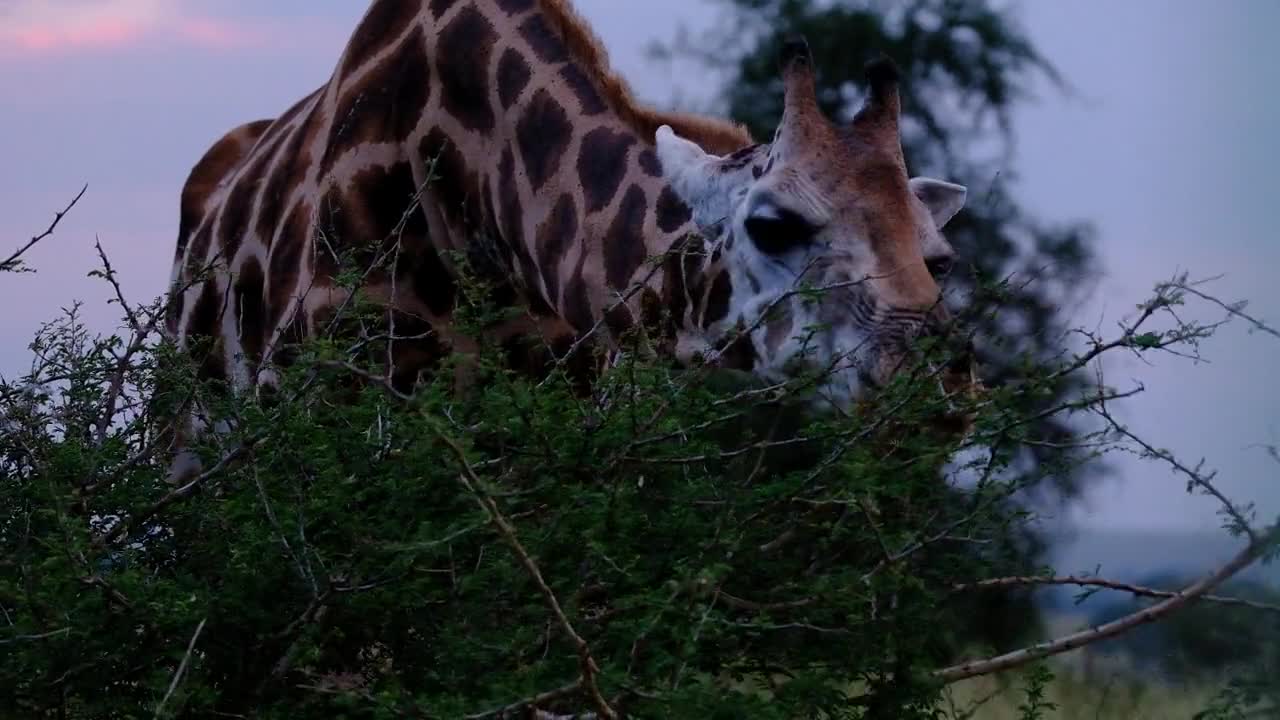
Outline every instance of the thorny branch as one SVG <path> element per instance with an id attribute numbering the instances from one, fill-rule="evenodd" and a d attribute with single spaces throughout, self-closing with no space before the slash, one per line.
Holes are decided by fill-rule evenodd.
<path id="1" fill-rule="evenodd" d="M 1245 313 L 1246 301 L 1239 301 L 1232 303 L 1225 303 L 1220 299 L 1196 289 L 1199 286 L 1217 279 L 1216 277 L 1198 281 L 1188 281 L 1187 273 L 1182 273 L 1172 280 L 1162 284 L 1161 289 L 1165 288 L 1187 293 L 1218 306 L 1232 316 L 1238 317 L 1250 324 L 1253 330 L 1259 331 L 1280 338 L 1280 331 L 1257 318 Z"/>
<path id="2" fill-rule="evenodd" d="M 466 716 L 466 720 L 486 720 L 490 718 L 507 718 L 518 712 L 569 697 L 583 691 L 583 683 L 581 679 L 558 688 L 538 694 L 496 709 Z"/>
<path id="3" fill-rule="evenodd" d="M 154 717 L 157 720 L 162 717 L 164 708 L 176 689 L 186 671 L 194 650 L 196 643 L 206 624 L 208 618 L 202 618 L 196 628 L 190 640 L 185 653 L 173 677 L 165 695 L 157 706 Z"/>
<path id="4" fill-rule="evenodd" d="M 87 190 L 87 183 L 64 209 L 57 212 L 49 226 L 41 233 L 33 237 L 26 243 L 17 249 L 8 257 L 0 261 L 0 272 L 28 272 L 29 270 L 22 261 L 22 256 L 36 244 L 51 236 L 63 218 L 70 212 L 83 196 Z"/>
<path id="5" fill-rule="evenodd" d="M 517 556 L 526 571 L 535 583 L 562 629 L 573 643 L 579 656 L 582 674 L 579 681 L 603 718 L 612 720 L 618 717 L 616 712 L 602 695 L 596 683 L 596 677 L 600 672 L 586 641 L 575 629 L 562 608 L 558 599 L 544 579 L 539 568 L 517 537 L 515 528 L 502 513 L 495 500 L 485 491 L 483 481 L 476 473 L 466 456 L 465 450 L 450 436 L 432 424 L 438 438 L 450 449 L 464 472 L 458 477 L 466 489 L 472 495 L 508 545 Z"/>
<path id="6" fill-rule="evenodd" d="M 951 591 L 956 592 L 1023 586 L 1055 586 L 1072 585 L 1082 587 L 1092 587 L 1109 589 L 1127 593 L 1137 597 L 1160 598 L 1176 598 L 1180 593 L 1093 577 L 1067 576 L 1010 576 L 954 585 Z M 1265 603 L 1239 598 L 1205 594 L 1197 600 L 1219 604 L 1246 607 L 1264 611 L 1280 613 L 1280 605 Z"/>
<path id="7" fill-rule="evenodd" d="M 1159 620 L 1209 592 L 1264 555 L 1280 538 L 1279 524 L 1248 545 L 1227 563 L 1212 573 L 1161 602 L 1097 627 L 1070 634 L 1025 648 L 986 659 L 961 663 L 935 671 L 933 675 L 944 682 L 951 683 L 969 678 L 1007 670 L 1044 658 L 1080 648 L 1107 638 L 1119 635 L 1140 625 Z"/>
<path id="8" fill-rule="evenodd" d="M 1180 591 L 1168 593 L 1103 581 L 1075 578 L 1049 579 L 1101 586 L 1164 598 L 1161 602 L 1102 625 L 987 659 L 965 662 L 935 671 L 934 676 L 948 683 L 1011 669 L 1043 658 L 1073 650 L 1125 632 L 1137 626 L 1159 620 L 1195 600 L 1203 599 L 1215 588 L 1273 550 L 1280 542 L 1280 521 L 1264 530 L 1255 529 L 1246 516 L 1247 510 L 1235 504 L 1214 484 L 1215 474 L 1202 472 L 1203 461 L 1193 468 L 1180 461 L 1169 451 L 1159 450 L 1116 421 L 1107 408 L 1105 399 L 1091 406 L 1118 434 L 1138 445 L 1146 457 L 1162 460 L 1188 478 L 1188 489 L 1197 488 L 1218 501 L 1222 513 L 1231 520 L 1230 530 L 1246 537 L 1249 542 L 1232 559 L 1205 577 Z M 1156 298 L 1145 304 L 1137 321 L 1122 329 L 1122 338 L 1108 343 L 1095 342 L 1095 348 L 1071 365 L 1080 368 L 1111 348 L 1162 349 L 1176 342 L 1194 342 L 1205 335 L 1203 327 L 1182 322 L 1169 308 L 1182 301 L 1176 290 L 1188 288 L 1199 283 L 1188 283 L 1184 274 L 1173 282 L 1158 285 Z M 1167 309 L 1177 323 L 1177 329 L 1169 333 L 1137 335 L 1138 328 L 1159 309 Z M 1215 303 L 1278 338 L 1280 334 L 1257 319 L 1242 315 L 1239 304 L 1228 305 L 1214 299 Z M 1025 578 L 992 580 L 996 583 L 1014 583 Z M 1241 604 L 1251 603 L 1209 596 L 1215 600 Z"/>

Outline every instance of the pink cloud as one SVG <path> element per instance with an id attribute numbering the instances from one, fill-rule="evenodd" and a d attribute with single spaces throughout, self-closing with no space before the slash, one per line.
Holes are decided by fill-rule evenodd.
<path id="1" fill-rule="evenodd" d="M 61 50 L 99 49 L 123 46 L 137 42 L 145 32 L 143 27 L 136 23 L 122 20 L 102 19 L 92 24 L 75 27 L 59 27 L 50 25 L 21 28 L 13 33 L 12 40 L 18 49 L 30 52 L 55 52 Z"/>
<path id="2" fill-rule="evenodd" d="M 32 18 L 5 28 L 0 25 L 0 56 L 40 56 L 74 54 L 146 47 L 169 42 L 177 42 L 186 46 L 222 50 L 265 44 L 270 33 L 262 28 L 206 17 L 184 16 L 180 13 L 101 12 L 89 17 L 55 16 Z"/>

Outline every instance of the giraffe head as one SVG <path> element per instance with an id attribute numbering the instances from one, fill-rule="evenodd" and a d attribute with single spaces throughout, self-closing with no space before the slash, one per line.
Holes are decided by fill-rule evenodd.
<path id="1" fill-rule="evenodd" d="M 963 206 L 966 188 L 936 179 L 907 177 L 899 131 L 898 72 L 886 58 L 867 65 L 868 99 L 850 123 L 841 125 L 826 119 L 817 102 L 811 56 L 803 39 L 794 39 L 783 49 L 784 113 L 773 141 L 726 156 L 713 155 L 664 126 L 657 131 L 656 143 L 665 178 L 693 212 L 694 221 L 710 245 L 701 269 L 704 287 L 727 286 L 727 307 L 714 323 L 680 324 L 678 354 L 723 352 L 731 335 L 739 339 L 733 353 L 720 353 L 724 364 L 741 366 L 770 381 L 780 381 L 804 372 L 827 371 L 818 399 L 845 409 L 891 379 L 910 360 L 912 339 L 922 334 L 943 334 L 950 322 L 934 272 L 944 272 L 954 253 L 939 231 Z M 971 388 L 975 383 L 968 345 L 962 342 L 958 360 L 939 371 L 946 388 Z"/>

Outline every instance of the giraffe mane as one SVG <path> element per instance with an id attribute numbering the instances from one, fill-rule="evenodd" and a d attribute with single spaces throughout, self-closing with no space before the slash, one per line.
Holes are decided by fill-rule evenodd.
<path id="1" fill-rule="evenodd" d="M 755 144 L 748 130 L 741 123 L 693 113 L 662 110 L 641 104 L 635 97 L 627 82 L 610 67 L 608 54 L 600 40 L 567 0 L 537 0 L 547 21 L 562 38 L 571 56 L 583 63 L 596 84 L 618 116 L 638 133 L 652 142 L 658 127 L 668 124 L 681 136 L 697 144 L 708 152 L 722 155 Z"/>

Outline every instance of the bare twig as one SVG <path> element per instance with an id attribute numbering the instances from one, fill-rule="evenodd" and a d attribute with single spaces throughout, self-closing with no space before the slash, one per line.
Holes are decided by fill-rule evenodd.
<path id="1" fill-rule="evenodd" d="M 135 310 L 124 297 L 123 291 L 116 276 L 115 271 L 111 264 L 99 238 L 95 237 L 95 248 L 102 264 L 101 270 L 94 271 L 90 274 L 104 278 L 112 286 L 115 297 L 112 301 L 120 305 L 125 314 L 130 327 L 135 333 L 149 336 L 150 332 L 143 332 L 143 325 L 139 321 Z"/>
<path id="2" fill-rule="evenodd" d="M 173 694 L 186 670 L 194 650 L 195 645 L 208 619 L 203 617 L 197 626 L 189 642 L 186 652 L 173 677 L 166 693 L 157 707 L 154 716 L 157 720 L 162 716 L 165 705 Z"/>
<path id="3" fill-rule="evenodd" d="M 1128 593 L 1134 596 L 1156 598 L 1175 598 L 1180 593 L 1093 577 L 1065 576 L 1010 576 L 954 585 L 951 591 L 956 592 L 1022 586 L 1058 586 L 1069 585 L 1104 588 Z M 1280 605 L 1265 603 L 1239 598 L 1206 594 L 1201 596 L 1196 600 L 1226 605 L 1240 606 L 1272 612 L 1280 612 Z"/>
<path id="4" fill-rule="evenodd" d="M 1235 529 L 1247 535 L 1252 543 L 1257 543 L 1259 539 L 1246 516 L 1247 509 L 1236 505 L 1214 486 L 1213 480 L 1216 473 L 1205 473 L 1200 470 L 1203 461 L 1194 468 L 1189 467 L 1179 460 L 1169 451 L 1156 448 L 1118 422 L 1110 413 L 1105 404 L 1100 403 L 1092 409 L 1106 420 L 1115 431 L 1141 447 L 1144 455 L 1164 461 L 1181 474 L 1188 478 L 1188 487 L 1198 487 L 1202 492 L 1215 498 L 1221 504 L 1223 512 L 1230 518 Z"/>
<path id="5" fill-rule="evenodd" d="M 54 218 L 46 230 L 38 235 L 34 236 L 25 244 L 16 250 L 8 257 L 0 261 L 0 272 L 20 272 L 27 271 L 20 258 L 35 245 L 41 241 L 52 235 L 58 225 L 83 196 L 87 190 L 87 183 L 64 209 L 56 213 Z"/>
<path id="6" fill-rule="evenodd" d="M 71 628 L 65 627 L 56 630 L 34 634 L 25 634 L 13 636 L 6 638 L 0 638 L 0 645 L 13 644 L 20 642 L 30 642 L 68 634 L 71 632 Z"/>
<path id="7" fill-rule="evenodd" d="M 526 571 L 535 583 L 562 629 L 571 640 L 579 656 L 582 675 L 579 682 L 595 705 L 601 716 L 610 720 L 617 718 L 617 714 L 600 692 L 595 679 L 600 672 L 586 641 L 574 628 L 561 606 L 555 594 L 546 583 L 539 568 L 517 537 L 515 528 L 502 513 L 495 500 L 485 491 L 483 481 L 476 473 L 466 456 L 465 450 L 450 436 L 432 424 L 438 438 L 449 448 L 459 463 L 463 472 L 459 477 L 460 481 L 481 507 L 492 524 L 517 556 Z"/>
<path id="8" fill-rule="evenodd" d="M 1216 305 L 1232 316 L 1238 317 L 1252 325 L 1253 329 L 1280 338 L 1280 331 L 1268 324 L 1244 312 L 1247 303 L 1243 301 L 1228 304 L 1217 298 L 1197 290 L 1195 286 L 1209 282 L 1216 278 L 1210 278 L 1202 281 L 1188 282 L 1186 273 L 1161 286 L 1171 288 L 1194 295 L 1201 299 Z"/>
<path id="9" fill-rule="evenodd" d="M 1192 601 L 1204 595 L 1261 557 L 1280 537 L 1280 525 L 1276 525 L 1256 541 L 1252 541 L 1231 560 L 1212 573 L 1161 602 L 1099 626 L 990 658 L 965 662 L 935 671 L 933 675 L 948 684 L 969 678 L 1003 671 L 1047 657 L 1083 647 L 1101 640 L 1119 635 L 1140 625 L 1161 619 Z"/>
<path id="10" fill-rule="evenodd" d="M 797 609 L 809 606 L 816 602 L 816 598 L 805 598 L 797 600 L 768 603 L 757 602 L 737 597 L 723 591 L 719 591 L 718 595 L 728 607 L 753 612 L 764 612 Z"/>
<path id="11" fill-rule="evenodd" d="M 507 718 L 520 711 L 574 695 L 583 689 L 581 679 L 555 689 L 538 694 L 496 709 L 465 716 L 467 720 L 485 720 L 489 718 Z"/>

